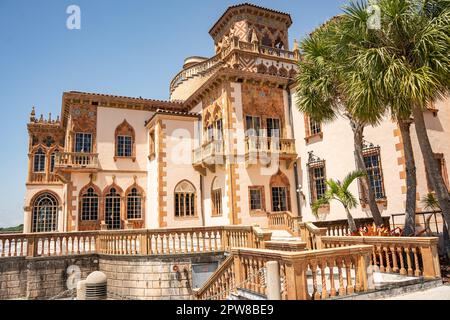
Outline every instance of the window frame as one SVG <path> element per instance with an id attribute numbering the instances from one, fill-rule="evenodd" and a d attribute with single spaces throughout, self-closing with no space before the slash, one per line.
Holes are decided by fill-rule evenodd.
<path id="1" fill-rule="evenodd" d="M 99 216 L 100 209 L 100 195 L 93 186 L 89 186 L 86 190 L 81 196 L 80 207 L 80 218 L 81 222 L 98 222 L 100 215 Z M 85 208 L 86 203 L 89 207 L 89 212 L 85 212 L 86 206 Z M 88 193 L 92 190 L 91 194 Z M 95 210 L 91 207 L 94 206 Z M 87 203 L 85 202 L 87 199 Z"/>
<path id="2" fill-rule="evenodd" d="M 141 189 L 136 186 L 132 186 L 129 192 L 127 193 L 126 198 L 126 219 L 129 220 L 142 220 L 143 218 L 143 209 L 144 199 Z M 130 215 L 130 209 L 136 210 L 134 211 L 136 212 L 131 212 L 132 214 Z M 130 200 L 134 201 L 131 206 L 130 204 Z M 136 191 L 135 193 L 132 191 Z"/>
<path id="3" fill-rule="evenodd" d="M 384 175 L 382 166 L 381 155 L 381 149 L 379 146 L 375 147 L 371 146 L 363 149 L 363 159 L 365 167 L 370 188 L 372 188 L 373 193 L 374 191 L 376 201 L 383 201 L 387 199 L 386 195 L 386 191 L 384 183 Z M 372 181 L 375 170 L 378 170 L 379 179 L 377 180 L 381 189 L 381 193 L 375 190 Z M 369 157 L 374 157 L 374 155 L 377 159 L 378 166 L 374 167 L 368 167 L 366 158 Z M 364 192 L 362 186 L 360 186 L 361 193 L 360 196 L 360 200 L 362 204 L 367 204 L 368 202 L 367 196 Z"/>
<path id="4" fill-rule="evenodd" d="M 116 152 L 116 157 L 119 158 L 129 158 L 133 157 L 133 137 L 130 135 L 117 135 L 116 138 L 116 145 L 117 143 Z M 128 139 L 129 141 L 126 140 Z"/>
<path id="5" fill-rule="evenodd" d="M 197 195 L 195 186 L 191 182 L 187 180 L 182 180 L 184 181 L 179 182 L 174 189 L 174 215 L 175 219 L 193 219 L 198 217 L 197 212 Z M 177 191 L 177 188 L 181 187 L 183 183 L 187 183 L 192 188 L 192 192 L 181 191 Z M 189 212 L 191 214 L 185 214 Z"/>
<path id="6" fill-rule="evenodd" d="M 73 147 L 74 153 L 85 153 L 89 154 L 93 152 L 93 134 L 88 132 L 75 132 L 74 144 Z M 84 148 L 87 141 L 90 141 L 89 142 L 89 149 L 87 152 Z M 78 137 L 81 137 L 81 149 L 78 148 L 79 144 L 78 143 L 79 140 Z M 90 139 L 86 140 L 86 138 Z"/>
<path id="7" fill-rule="evenodd" d="M 308 168 L 308 173 L 310 189 L 310 201 L 311 205 L 320 199 L 317 187 L 318 187 L 317 181 L 322 181 L 323 189 L 322 195 L 326 192 L 328 187 L 326 183 L 327 179 L 326 172 L 326 164 L 325 160 L 317 160 L 319 161 L 314 161 L 307 164 Z M 319 169 L 323 170 L 323 173 L 321 177 L 317 177 L 315 174 L 317 171 L 314 170 Z"/>
<path id="8" fill-rule="evenodd" d="M 266 210 L 265 199 L 265 190 L 264 186 L 250 186 L 249 185 L 248 190 L 249 208 L 250 214 L 254 214 L 263 213 L 265 214 Z M 259 192 L 259 204 L 260 204 L 259 208 L 253 208 L 252 203 L 253 205 L 252 191 L 256 191 Z"/>
<path id="9" fill-rule="evenodd" d="M 222 196 L 222 188 L 216 188 L 218 189 L 213 189 L 211 192 L 212 214 L 212 216 L 221 216 L 223 215 Z"/>

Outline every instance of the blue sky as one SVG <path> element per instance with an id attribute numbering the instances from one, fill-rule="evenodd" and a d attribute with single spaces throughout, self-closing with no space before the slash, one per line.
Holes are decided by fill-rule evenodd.
<path id="1" fill-rule="evenodd" d="M 138 0 L 118 1 L 108 0 L 41 0 L 37 1 L 15 0 L 0 0 L 0 103 L 2 114 L 0 133 L 2 140 L 2 159 L 0 169 L 0 227 L 23 223 L 23 203 L 27 170 L 27 148 L 28 138 L 26 128 L 31 107 L 35 104 L 38 114 L 51 112 L 54 118 L 60 113 L 62 92 L 73 90 L 160 99 L 167 99 L 170 79 L 179 71 L 185 57 L 194 55 L 212 56 L 214 48 L 208 31 L 228 6 L 246 1 L 199 0 L 185 1 L 166 0 L 162 1 Z M 254 4 L 290 13 L 294 22 L 290 30 L 291 47 L 294 38 L 299 39 L 329 18 L 338 13 L 345 0 L 253 0 Z M 81 9 L 81 30 L 67 30 L 66 25 L 66 7 L 76 3 Z"/>

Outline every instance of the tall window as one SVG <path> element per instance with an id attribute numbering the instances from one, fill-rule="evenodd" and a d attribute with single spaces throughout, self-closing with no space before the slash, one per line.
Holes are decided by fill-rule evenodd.
<path id="1" fill-rule="evenodd" d="M 98 220 L 99 199 L 99 195 L 95 192 L 94 188 L 91 187 L 87 189 L 87 190 L 81 197 L 81 220 L 84 221 L 94 221 Z"/>
<path id="2" fill-rule="evenodd" d="M 91 153 L 92 151 L 92 134 L 90 133 L 76 133 L 75 136 L 75 152 L 78 153 Z"/>
<path id="3" fill-rule="evenodd" d="M 108 228 L 112 230 L 117 229 L 121 229 L 121 219 L 120 215 L 121 211 L 121 199 L 120 195 L 115 188 L 111 188 L 109 192 L 105 198 L 105 221 Z"/>
<path id="4" fill-rule="evenodd" d="M 46 156 L 44 151 L 43 151 L 40 147 L 34 155 L 34 162 L 33 171 L 36 173 L 41 173 L 45 172 L 45 160 Z"/>
<path id="5" fill-rule="evenodd" d="M 288 205 L 288 188 L 286 187 L 272 187 L 272 208 L 273 212 L 278 212 L 287 211 L 289 210 Z"/>
<path id="6" fill-rule="evenodd" d="M 270 182 L 271 193 L 272 207 L 272 212 L 290 211 L 290 201 L 289 188 L 290 184 L 289 180 L 285 174 L 279 169 L 277 173 L 271 177 Z"/>
<path id="7" fill-rule="evenodd" d="M 251 186 L 253 187 L 249 187 L 249 194 L 250 210 L 253 211 L 264 211 L 264 187 L 260 186 Z"/>
<path id="8" fill-rule="evenodd" d="M 375 199 L 384 199 L 385 197 L 382 168 L 381 166 L 380 149 L 379 147 L 373 147 L 369 148 L 366 148 L 363 152 L 364 161 L 368 176 L 371 188 L 375 194 Z"/>
<path id="9" fill-rule="evenodd" d="M 116 156 L 121 157 L 131 157 L 132 155 L 132 137 L 130 136 L 117 136 L 117 152 Z"/>
<path id="10" fill-rule="evenodd" d="M 309 172 L 310 186 L 310 192 L 311 192 L 310 196 L 311 204 L 323 197 L 327 189 L 326 180 L 325 161 L 321 160 L 308 163 Z"/>
<path id="11" fill-rule="evenodd" d="M 127 196 L 127 219 L 142 219 L 142 196 L 139 192 L 137 188 L 132 188 L 130 192 Z"/>
<path id="12" fill-rule="evenodd" d="M 195 203 L 195 188 L 189 181 L 183 181 L 177 185 L 175 189 L 175 217 L 193 217 L 196 215 L 195 208 L 196 208 Z"/>
<path id="13" fill-rule="evenodd" d="M 254 116 L 246 116 L 246 135 L 249 136 L 258 136 L 260 135 L 261 125 L 261 121 L 260 117 Z"/>
<path id="14" fill-rule="evenodd" d="M 212 198 L 213 210 L 212 214 L 216 216 L 221 215 L 222 215 L 222 194 L 221 189 L 215 189 L 217 190 L 212 190 Z"/>
<path id="15" fill-rule="evenodd" d="M 34 202 L 32 206 L 33 221 L 32 222 L 32 232 L 38 233 L 39 232 L 53 232 L 57 230 L 58 210 L 58 201 L 53 195 L 48 193 L 44 193 L 37 198 Z"/>
<path id="16" fill-rule="evenodd" d="M 50 157 L 50 172 L 52 173 L 54 172 L 55 162 L 55 158 L 56 154 L 60 151 L 57 149 L 55 149 L 52 153 Z"/>
<path id="17" fill-rule="evenodd" d="M 220 119 L 215 122 L 216 132 L 215 139 L 219 141 L 223 140 L 223 126 L 222 119 Z"/>

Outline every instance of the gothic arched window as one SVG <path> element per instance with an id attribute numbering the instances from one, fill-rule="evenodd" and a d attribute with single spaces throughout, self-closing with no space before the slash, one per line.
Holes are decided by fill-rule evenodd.
<path id="1" fill-rule="evenodd" d="M 192 217 L 196 216 L 196 204 L 195 206 L 196 192 L 194 186 L 190 182 L 186 181 L 182 181 L 176 186 L 175 191 L 175 217 Z"/>
<path id="2" fill-rule="evenodd" d="M 49 193 L 43 193 L 42 195 L 38 196 L 32 205 L 32 213 L 33 217 L 32 226 L 32 232 L 38 233 L 41 232 L 52 232 L 57 231 L 58 211 L 58 201 L 55 196 Z"/>

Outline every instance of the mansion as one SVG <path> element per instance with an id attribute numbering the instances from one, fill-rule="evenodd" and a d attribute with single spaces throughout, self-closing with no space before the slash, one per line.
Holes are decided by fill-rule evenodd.
<path id="1" fill-rule="evenodd" d="M 268 213 L 287 212 L 306 221 L 346 219 L 345 211 L 337 202 L 321 209 L 317 217 L 312 214 L 311 204 L 325 192 L 327 179 L 342 179 L 355 168 L 352 128 L 344 116 L 331 123 L 316 123 L 297 110 L 295 83 L 298 62 L 301 56 L 298 43 L 290 45 L 288 34 L 292 21 L 289 14 L 248 4 L 230 6 L 209 31 L 214 44 L 215 55 L 209 58 L 195 56 L 185 59 L 182 69 L 170 82 L 170 97 L 167 101 L 71 91 L 63 93 L 60 116 L 55 119 L 37 116 L 33 107 L 27 127 L 29 132 L 28 172 L 24 209 L 24 232 L 61 232 L 97 230 L 174 228 L 233 225 L 257 225 L 268 228 Z M 387 117 L 378 127 L 366 127 L 364 156 L 370 180 L 383 216 L 405 212 L 406 178 L 403 145 L 396 122 Z M 450 154 L 450 100 L 437 101 L 424 112 L 430 139 L 447 185 Z M 420 199 L 431 191 L 417 139 L 412 128 L 411 132 L 416 161 L 418 185 L 417 193 L 418 211 L 422 210 Z M 350 187 L 354 195 L 359 195 L 360 204 L 352 213 L 355 218 L 371 216 L 357 182 Z"/>

